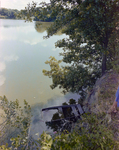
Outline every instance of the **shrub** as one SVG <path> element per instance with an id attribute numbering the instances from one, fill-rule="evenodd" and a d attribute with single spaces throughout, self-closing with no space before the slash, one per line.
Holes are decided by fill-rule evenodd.
<path id="1" fill-rule="evenodd" d="M 17 99 L 15 102 L 8 101 L 6 97 L 4 95 L 3 99 L 1 96 L 1 108 L 4 110 L 5 114 L 4 113 L 5 120 L 0 126 L 1 131 L 0 140 L 1 141 L 0 146 L 1 144 L 0 149 L 3 150 L 16 150 L 14 149 L 21 150 L 33 149 L 48 150 L 100 150 L 117 150 L 119 147 L 118 148 L 118 143 L 114 140 L 112 131 L 111 126 L 109 126 L 107 122 L 108 122 L 105 118 L 105 114 L 98 114 L 98 115 L 91 113 L 89 113 L 82 115 L 82 119 L 75 123 L 70 133 L 66 131 L 65 131 L 61 133 L 56 133 L 52 136 L 44 132 L 41 134 L 40 138 L 36 139 L 35 141 L 30 134 L 31 114 L 31 108 L 25 100 L 24 103 L 24 108 L 21 108 Z"/>

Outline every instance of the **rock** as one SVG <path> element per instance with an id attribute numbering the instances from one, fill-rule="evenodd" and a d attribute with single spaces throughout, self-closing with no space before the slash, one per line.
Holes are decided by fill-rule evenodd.
<path id="1" fill-rule="evenodd" d="M 89 111 L 89 110 L 94 113 L 105 112 L 106 114 L 112 105 L 115 99 L 115 94 L 119 85 L 119 74 L 116 73 L 112 71 L 111 71 L 106 73 L 99 79 L 98 79 L 94 87 L 90 92 L 89 90 L 89 94 L 88 94 L 86 99 L 83 104 L 84 105 L 84 109 L 85 111 Z"/>
<path id="2" fill-rule="evenodd" d="M 107 72 L 99 79 L 97 81 L 94 87 L 90 92 L 89 90 L 89 95 L 88 93 L 86 100 L 85 98 L 84 104 L 83 102 L 85 112 L 90 111 L 90 112 L 98 114 L 98 113 L 102 113 L 102 112 L 106 113 L 105 120 L 107 119 L 108 120 L 108 124 L 110 124 L 113 130 L 114 135 L 114 139 L 118 141 L 119 141 L 119 108 L 117 108 L 117 113 L 113 113 L 109 114 L 107 113 L 108 111 L 111 107 L 115 99 L 115 94 L 119 85 L 119 74 L 114 72 L 113 70 L 109 72 Z"/>

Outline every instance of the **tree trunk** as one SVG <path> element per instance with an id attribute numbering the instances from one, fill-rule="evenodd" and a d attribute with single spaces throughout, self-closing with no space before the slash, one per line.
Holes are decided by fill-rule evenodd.
<path id="1" fill-rule="evenodd" d="M 106 67 L 107 58 L 107 54 L 108 40 L 108 33 L 106 33 L 106 35 L 103 45 L 104 51 L 102 53 L 102 74 L 103 76 L 107 68 Z"/>
<path id="2" fill-rule="evenodd" d="M 103 76 L 106 70 L 106 61 L 107 59 L 106 54 L 103 53 L 102 56 L 102 74 Z"/>

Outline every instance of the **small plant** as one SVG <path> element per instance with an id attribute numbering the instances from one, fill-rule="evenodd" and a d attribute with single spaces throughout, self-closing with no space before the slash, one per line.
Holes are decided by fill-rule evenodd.
<path id="1" fill-rule="evenodd" d="M 12 149 L 19 149 L 21 150 L 28 149 L 30 145 L 34 146 L 35 142 L 35 140 L 31 137 L 30 132 L 31 116 L 31 108 L 29 104 L 24 99 L 24 105 L 23 109 L 19 104 L 19 102 L 18 100 L 14 101 L 8 101 L 6 97 L 6 96 L 2 97 L 1 98 L 1 109 L 3 109 L 4 113 L 2 116 L 4 118 L 4 122 L 0 125 L 0 143 L 1 147 L 0 148 L 3 149 L 7 150 Z M 6 144 L 7 143 L 9 144 Z"/>
<path id="2" fill-rule="evenodd" d="M 40 144 L 40 150 L 50 150 L 51 149 L 52 141 L 53 141 L 51 136 L 45 132 L 43 132 L 37 142 Z"/>

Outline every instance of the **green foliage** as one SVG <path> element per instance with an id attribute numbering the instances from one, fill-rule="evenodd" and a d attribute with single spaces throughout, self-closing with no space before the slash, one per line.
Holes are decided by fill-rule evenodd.
<path id="1" fill-rule="evenodd" d="M 31 137 L 30 132 L 31 126 L 30 128 L 31 120 L 31 108 L 29 104 L 24 99 L 24 108 L 23 108 L 19 105 L 19 101 L 18 100 L 14 101 L 8 101 L 6 97 L 4 96 L 5 97 L 1 97 L 1 108 L 4 112 L 2 116 L 4 121 L 3 122 L 0 126 L 0 145 L 2 145 L 1 148 L 2 149 L 6 147 L 5 144 L 8 143 L 8 150 L 9 149 L 15 149 L 16 147 L 21 150 L 28 149 L 30 145 L 34 146 L 35 143 L 33 138 Z"/>
<path id="2" fill-rule="evenodd" d="M 87 113 L 83 115 L 81 120 L 75 124 L 74 125 L 72 131 L 69 133 L 66 131 L 62 133 L 56 133 L 52 136 L 44 132 L 42 133 L 38 139 L 33 139 L 30 135 L 31 110 L 31 109 L 27 102 L 25 100 L 24 103 L 24 108 L 20 108 L 18 100 L 14 101 L 15 102 L 8 101 L 6 97 L 4 96 L 5 97 L 1 97 L 1 107 L 4 111 L 5 112 L 4 117 L 5 117 L 5 121 L 0 127 L 4 128 L 0 128 L 1 133 L 0 142 L 1 140 L 0 149 L 3 150 L 13 150 L 18 149 L 22 150 L 31 149 L 51 150 L 49 149 L 56 150 L 90 150 L 88 149 L 97 150 L 117 150 L 118 148 L 118 144 L 113 138 L 113 133 L 111 127 L 107 123 L 108 120 L 105 119 L 105 114 L 97 114 L 99 115 Z M 11 133 L 16 133 L 11 135 L 9 134 L 5 134 L 10 130 Z M 7 139 L 6 141 L 6 135 L 10 142 L 12 143 L 9 143 Z M 15 129 L 14 131 L 12 130 Z"/>
<path id="3" fill-rule="evenodd" d="M 45 62 L 45 63 L 50 65 L 51 70 L 50 71 L 44 70 L 43 69 L 43 73 L 46 77 L 47 76 L 52 79 L 53 84 L 50 87 L 53 89 L 59 86 L 59 88 L 63 88 L 63 91 L 61 91 L 65 94 L 67 92 L 74 92 L 78 93 L 82 96 L 81 98 L 85 96 L 86 94 L 85 90 L 88 86 L 89 87 L 93 86 L 96 80 L 100 75 L 100 70 L 95 68 L 95 70 L 89 71 L 89 70 L 88 66 L 84 67 L 83 65 L 77 64 L 69 66 L 64 66 L 66 67 L 60 66 L 61 60 L 57 61 L 54 57 L 50 57 L 50 60 Z"/>
<path id="4" fill-rule="evenodd" d="M 38 140 L 38 142 L 39 142 L 41 146 L 41 150 L 50 150 L 51 149 L 52 141 L 52 137 L 48 134 L 47 134 L 44 132 L 43 132 Z"/>
<path id="5" fill-rule="evenodd" d="M 21 10 L 21 11 L 17 16 L 26 20 L 33 21 L 31 20 L 38 21 L 53 22 L 56 18 L 56 16 L 52 17 L 51 15 L 52 13 L 51 6 L 50 8 L 47 4 L 47 7 L 45 7 L 46 3 L 45 2 L 41 2 L 37 8 L 36 5 L 37 7 L 37 3 L 33 1 L 32 2 L 32 3 L 27 4 L 27 8 L 26 6 L 24 10 Z"/>

